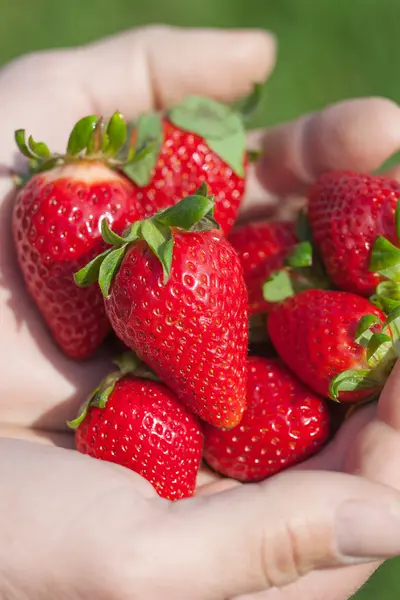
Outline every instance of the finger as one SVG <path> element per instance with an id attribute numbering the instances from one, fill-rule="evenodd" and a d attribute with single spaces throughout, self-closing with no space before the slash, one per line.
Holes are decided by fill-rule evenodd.
<path id="1" fill-rule="evenodd" d="M 4 425 L 0 425 L 0 438 L 7 438 L 25 440 L 51 446 L 55 446 L 66 449 L 73 449 L 75 446 L 73 433 L 67 433 L 55 431 L 38 430 L 12 425 L 2 424 Z"/>
<path id="2" fill-rule="evenodd" d="M 399 406 L 400 390 L 400 363 L 398 362 L 395 366 L 381 394 L 376 411 L 376 417 L 361 432 L 357 437 L 357 442 L 350 447 L 344 467 L 346 471 L 360 474 L 372 481 L 390 486 L 395 489 L 400 490 L 400 471 L 397 460 L 393 459 L 400 454 L 400 410 Z"/>
<path id="3" fill-rule="evenodd" d="M 354 564 L 400 554 L 400 510 L 399 495 L 392 490 L 349 475 L 319 472 L 299 472 L 279 476 L 261 485 L 241 486 L 222 493 L 175 504 L 170 507 L 169 516 L 157 529 L 159 543 L 155 545 L 153 539 L 143 540 L 140 568 L 142 581 L 151 580 L 152 565 L 158 564 L 160 581 L 173 581 L 179 578 L 181 594 L 170 596 L 177 600 L 189 597 L 193 600 L 220 599 L 286 585 L 317 568 Z"/>
<path id="4" fill-rule="evenodd" d="M 303 193 L 307 186 L 325 170 L 346 169 L 366 172 L 375 170 L 396 151 L 400 148 L 400 107 L 389 99 L 381 98 L 366 98 L 349 100 L 328 107 L 322 111 L 310 114 L 290 123 L 275 127 L 263 134 L 259 132 L 253 133 L 252 140 L 254 144 L 261 143 L 263 150 L 263 155 L 257 166 L 257 174 L 264 186 L 273 193 L 283 195 Z"/>
<path id="5" fill-rule="evenodd" d="M 367 407 L 362 411 L 358 412 L 342 427 L 337 436 L 334 445 L 333 452 L 336 458 L 342 463 L 341 468 L 349 473 L 355 473 L 375 482 L 400 490 L 400 471 L 396 458 L 400 452 L 400 412 L 399 408 L 400 386 L 400 364 L 396 364 L 381 394 L 378 404 Z M 357 427 L 351 430 L 353 423 L 361 425 L 364 420 L 364 424 L 357 432 Z M 363 419 L 365 414 L 367 420 Z"/>
<path id="6" fill-rule="evenodd" d="M 397 361 L 389 377 L 381 394 L 378 405 L 378 418 L 389 426 L 398 431 L 400 430 L 400 361 Z"/>
<path id="7" fill-rule="evenodd" d="M 76 73 L 81 77 L 82 87 L 92 100 L 95 111 L 106 114 L 119 108 L 127 116 L 134 116 L 144 110 L 171 105 L 189 94 L 200 94 L 210 96 L 222 101 L 231 101 L 250 92 L 254 83 L 263 82 L 275 65 L 275 37 L 269 32 L 258 30 L 185 29 L 165 26 L 151 26 L 121 34 L 88 46 L 75 57 L 80 66 Z"/>
<path id="8" fill-rule="evenodd" d="M 353 596 L 378 567 L 380 563 L 372 563 L 349 567 L 345 567 L 338 569 L 324 569 L 317 571 L 310 572 L 300 580 L 283 588 L 275 588 L 253 594 L 248 594 L 235 597 L 233 600 L 297 600 L 301 599 L 312 600 L 342 600 L 352 598 Z"/>

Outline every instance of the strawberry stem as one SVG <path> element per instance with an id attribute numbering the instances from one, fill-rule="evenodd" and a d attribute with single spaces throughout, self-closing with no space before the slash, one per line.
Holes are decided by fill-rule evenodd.
<path id="1" fill-rule="evenodd" d="M 106 130 L 103 117 L 94 115 L 86 116 L 77 122 L 70 133 L 65 154 L 54 153 L 42 142 L 36 142 L 31 135 L 26 141 L 26 130 L 20 129 L 15 131 L 15 141 L 21 153 L 30 160 L 29 165 L 29 177 L 23 177 L 21 182 L 25 183 L 34 174 L 48 170 L 58 165 L 82 160 L 103 161 L 111 168 L 129 171 L 129 166 L 136 165 L 140 162 L 145 160 L 151 150 L 144 144 L 139 148 L 127 143 L 127 127 L 122 114 L 117 111 L 112 116 L 108 123 Z"/>
<path id="2" fill-rule="evenodd" d="M 109 398 L 115 387 L 116 383 L 126 375 L 134 375 L 139 378 L 148 379 L 155 381 L 160 381 L 159 377 L 144 363 L 137 357 L 135 353 L 128 351 L 114 358 L 113 362 L 117 365 L 118 370 L 109 374 L 101 381 L 99 385 L 89 396 L 80 409 L 77 418 L 67 422 L 67 426 L 72 429 L 76 430 L 85 418 L 90 407 L 94 406 L 102 409 L 105 408 Z"/>
<path id="3" fill-rule="evenodd" d="M 358 344 L 366 349 L 366 358 L 369 369 L 353 369 L 344 371 L 331 380 L 329 390 L 330 397 L 337 402 L 340 391 L 352 391 L 371 388 L 375 396 L 377 389 L 382 389 L 398 357 L 398 343 L 400 331 L 400 307 L 396 307 L 383 324 L 376 315 L 365 315 L 361 318 L 355 333 L 355 340 Z M 371 329 L 379 325 L 381 330 L 374 333 Z"/>
<path id="4" fill-rule="evenodd" d="M 203 231 L 220 228 L 213 218 L 214 208 L 214 197 L 207 194 L 207 184 L 203 184 L 194 195 L 188 196 L 175 205 L 159 212 L 147 219 L 132 224 L 121 237 L 112 231 L 106 219 L 103 219 L 101 224 L 102 238 L 112 247 L 96 257 L 74 275 L 75 283 L 81 287 L 91 285 L 97 280 L 104 296 L 108 297 L 111 285 L 128 248 L 133 243 L 140 239 L 146 242 L 150 249 L 160 262 L 163 270 L 163 278 L 164 286 L 168 281 L 170 276 L 172 264 L 174 239 L 173 232 L 175 228 L 187 231 Z"/>

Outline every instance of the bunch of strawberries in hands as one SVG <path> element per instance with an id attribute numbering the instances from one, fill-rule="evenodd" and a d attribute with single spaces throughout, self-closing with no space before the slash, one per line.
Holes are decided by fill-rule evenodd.
<path id="1" fill-rule="evenodd" d="M 194 95 L 163 113 L 145 114 L 129 125 L 118 111 L 106 123 L 98 116 L 83 117 L 72 129 L 65 154 L 53 154 L 46 145 L 18 130 L 15 138 L 22 153 L 29 158 L 30 172 L 20 183 L 13 214 L 13 230 L 18 260 L 28 289 L 60 350 L 74 361 L 88 359 L 115 334 L 126 351 L 115 359 L 116 369 L 104 377 L 70 425 L 74 430 L 78 451 L 125 466 L 145 477 L 162 497 L 175 500 L 193 495 L 201 460 L 222 475 L 244 482 L 260 481 L 319 452 L 332 434 L 330 406 L 336 401 L 352 406 L 377 399 L 395 362 L 400 323 L 400 185 L 395 181 L 365 173 L 325 172 L 309 190 L 307 201 L 296 222 L 260 221 L 234 226 L 245 190 L 249 156 L 246 151 L 244 121 L 239 109 Z"/>

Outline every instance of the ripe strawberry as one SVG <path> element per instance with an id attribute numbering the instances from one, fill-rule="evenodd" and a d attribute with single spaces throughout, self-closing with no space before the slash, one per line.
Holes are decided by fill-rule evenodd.
<path id="1" fill-rule="evenodd" d="M 379 309 L 366 299 L 347 292 L 319 290 L 307 290 L 287 299 L 273 308 L 268 315 L 268 330 L 271 340 L 280 356 L 287 365 L 303 382 L 320 395 L 344 401 L 358 401 L 380 391 L 384 384 L 395 359 L 394 348 L 392 344 L 396 336 L 395 330 L 397 325 L 398 313 L 394 314 L 385 323 L 385 316 Z M 387 334 L 382 332 L 387 329 Z"/>
<path id="2" fill-rule="evenodd" d="M 237 254 L 209 216 L 213 209 L 213 199 L 205 197 L 207 187 L 203 186 L 196 194 L 146 220 L 134 224 L 124 237 L 116 236 L 103 220 L 103 234 L 106 241 L 114 246 L 108 254 L 95 259 L 75 276 L 78 285 L 89 285 L 98 279 L 105 298 L 106 311 L 116 335 L 149 366 L 193 412 L 206 421 L 219 426 L 232 427 L 238 424 L 244 411 L 246 398 L 246 362 L 248 339 L 247 295 L 241 267 Z"/>
<path id="3" fill-rule="evenodd" d="M 386 276 L 390 278 L 392 274 L 385 272 L 385 268 L 394 266 L 393 256 L 400 264 L 400 251 L 391 245 L 399 246 L 399 222 L 395 216 L 397 202 L 400 196 L 400 184 L 393 180 L 380 176 L 344 171 L 336 171 L 323 174 L 309 190 L 309 216 L 314 239 L 323 260 L 328 273 L 332 280 L 340 289 L 366 296 L 373 294 L 378 283 Z M 387 261 L 382 259 L 387 255 Z"/>
<path id="4" fill-rule="evenodd" d="M 245 482 L 262 480 L 306 459 L 314 453 L 318 452 L 329 436 L 329 412 L 324 401 L 308 389 L 291 374 L 279 359 L 269 359 L 251 356 L 248 360 L 247 407 L 240 425 L 229 431 L 215 428 L 209 425 L 204 425 L 204 459 L 215 471 L 232 478 Z"/>
<path id="5" fill-rule="evenodd" d="M 79 417 L 68 424 L 76 430 L 75 438 L 77 451 L 98 459 L 118 464 L 134 471 L 149 481 L 161 497 L 174 500 L 192 496 L 194 491 L 202 453 L 203 437 L 199 422 L 176 398 L 172 392 L 161 383 L 131 374 L 135 366 L 129 366 L 131 359 L 125 356 L 122 370 L 107 377 L 84 407 Z"/>
<path id="6" fill-rule="evenodd" d="M 263 284 L 273 273 L 284 266 L 285 259 L 290 251 L 298 241 L 295 232 L 294 223 L 281 221 L 275 222 L 265 221 L 247 223 L 234 229 L 228 237 L 229 241 L 237 252 L 243 268 L 244 277 L 248 292 L 249 314 L 253 315 L 268 312 L 272 305 L 263 298 Z"/>
<path id="7" fill-rule="evenodd" d="M 100 222 L 105 216 L 117 232 L 122 232 L 128 223 L 141 218 L 145 213 L 134 193 L 135 187 L 127 177 L 115 171 L 113 167 L 118 163 L 113 157 L 126 136 L 126 128 L 122 116 L 116 112 L 108 124 L 107 135 L 102 133 L 102 120 L 95 117 L 87 117 L 78 122 L 70 135 L 66 156 L 52 155 L 45 144 L 36 142 L 29 137 L 29 148 L 25 141 L 25 131 L 16 131 L 16 140 L 22 152 L 32 159 L 34 174 L 17 194 L 13 214 L 13 232 L 18 260 L 28 289 L 48 325 L 53 337 L 63 352 L 70 357 L 78 359 L 89 357 L 98 347 L 110 330 L 99 288 L 77 289 L 72 274 L 107 247 L 101 237 Z"/>
<path id="8" fill-rule="evenodd" d="M 137 186 L 137 199 L 145 206 L 147 217 L 176 203 L 187 195 L 193 194 L 202 182 L 207 182 L 215 198 L 215 218 L 227 235 L 235 221 L 245 190 L 245 176 L 248 159 L 245 148 L 246 140 L 243 119 L 245 115 L 247 102 L 242 112 L 210 99 L 192 95 L 163 113 L 144 115 L 138 121 L 132 133 L 139 146 L 152 143 L 152 151 L 148 153 L 145 160 L 130 167 L 126 171 Z M 259 89 L 256 85 L 253 99 L 249 97 L 249 103 L 259 95 Z"/>

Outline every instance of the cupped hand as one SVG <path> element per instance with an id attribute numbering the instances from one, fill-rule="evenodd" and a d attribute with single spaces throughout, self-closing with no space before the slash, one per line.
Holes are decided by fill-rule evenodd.
<path id="1" fill-rule="evenodd" d="M 149 561 L 154 559 L 166 573 L 165 585 L 174 592 L 170 597 L 178 600 L 180 591 L 173 589 L 177 567 L 182 581 L 182 598 L 224 598 L 298 580 L 297 584 L 265 592 L 265 598 L 345 598 L 364 581 L 373 567 L 348 567 L 342 572 L 324 569 L 302 576 L 313 568 L 349 563 L 339 551 L 335 515 L 343 501 L 372 501 L 366 512 L 379 523 L 374 504 L 398 503 L 397 494 L 361 479 L 360 475 L 400 490 L 400 473 L 394 460 L 399 439 L 400 413 L 395 403 L 396 383 L 400 375 L 395 369 L 378 409 L 368 408 L 356 414 L 323 453 L 306 464 L 258 486 L 242 486 L 202 473 L 197 498 L 171 506 L 155 498 L 150 487 L 135 475 L 64 450 L 21 445 L 8 441 L 22 466 L 7 477 L 24 488 L 23 455 L 39 469 L 38 478 L 29 475 L 30 487 L 25 493 L 37 501 L 45 517 L 49 486 L 54 486 L 49 515 L 56 518 L 55 498 L 72 512 L 59 526 L 75 533 L 82 526 L 94 548 L 103 549 L 93 520 L 107 524 L 106 536 L 123 549 L 119 536 L 124 529 L 129 559 L 126 573 L 114 571 L 127 584 L 141 578 L 146 586 L 154 575 Z M 56 150 L 62 150 L 70 127 L 80 116 L 95 112 L 108 115 L 118 108 L 129 118 L 155 106 L 166 106 L 190 93 L 202 93 L 227 102 L 250 91 L 253 83 L 265 80 L 274 65 L 274 38 L 259 31 L 202 31 L 151 27 L 82 48 L 36 54 L 14 62 L 0 73 L 0 94 L 3 110 L 0 120 L 0 186 L 3 199 L 0 209 L 0 311 L 2 350 L 0 412 L 4 435 L 54 441 L 58 445 L 72 445 L 71 437 L 62 433 L 65 420 L 74 415 L 80 402 L 110 367 L 105 353 L 83 364 L 72 363 L 59 353 L 26 293 L 15 262 L 10 231 L 10 212 L 13 194 L 10 170 L 18 166 L 12 132 L 22 126 Z M 241 217 L 285 211 L 321 171 L 334 168 L 373 170 L 398 149 L 400 141 L 400 110 L 393 102 L 380 98 L 348 101 L 271 130 L 250 134 L 250 145 L 260 144 L 264 153 L 251 175 Z M 379 540 L 365 539 L 363 556 L 382 558 L 400 551 L 391 541 L 390 530 L 397 531 L 392 523 L 385 538 L 390 548 L 379 547 Z M 104 520 L 108 502 L 101 508 L 103 493 L 108 501 L 133 506 L 128 523 Z M 32 548 L 32 539 L 42 539 L 28 528 L 20 547 Z M 45 471 L 52 460 L 60 484 Z M 204 592 L 187 593 L 194 581 L 203 585 Z M 151 534 L 144 522 L 160 524 Z M 89 578 L 87 564 L 82 566 L 83 582 Z M 70 496 L 64 490 L 64 475 L 70 486 Z M 97 481 L 91 497 L 90 477 Z M 78 480 L 81 484 L 82 500 L 80 504 Z M 353 532 L 359 543 L 361 532 Z M 82 479 L 73 476 L 76 468 Z M 350 475 L 322 471 L 342 471 Z M 147 587 L 145 599 L 152 597 Z M 126 506 L 121 515 L 130 513 Z"/>
<path id="2" fill-rule="evenodd" d="M 25 441 L 0 438 L 0 527 L 2 543 L 0 547 L 0 595 L 11 600 L 22 598 L 49 600 L 56 598 L 79 600 L 126 600 L 133 597 L 138 600 L 224 600 L 244 594 L 247 599 L 260 590 L 267 600 L 278 592 L 282 599 L 291 598 L 289 583 L 299 581 L 297 598 L 330 597 L 326 579 L 333 585 L 331 574 L 336 574 L 336 580 L 347 574 L 325 569 L 345 565 L 350 572 L 356 564 L 400 553 L 400 494 L 391 488 L 378 485 L 360 477 L 324 471 L 292 471 L 277 476 L 263 483 L 237 487 L 226 491 L 172 503 L 158 497 L 150 484 L 131 471 L 72 451 Z M 321 584 L 315 596 L 306 580 L 309 572 L 320 577 Z"/>

